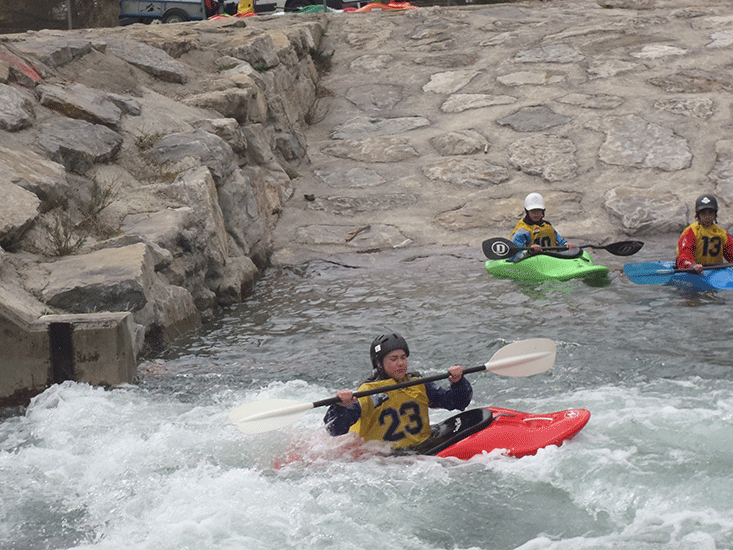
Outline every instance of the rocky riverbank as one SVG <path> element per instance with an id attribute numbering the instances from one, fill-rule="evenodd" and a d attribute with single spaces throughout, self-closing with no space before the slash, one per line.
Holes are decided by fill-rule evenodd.
<path id="1" fill-rule="evenodd" d="M 715 192 L 721 200 L 720 222 L 727 226 L 733 201 L 730 52 L 733 47 L 733 8 L 726 0 L 556 0 L 462 7 L 221 19 L 196 23 L 71 31 L 32 32 L 0 37 L 0 188 L 8 199 L 0 203 L 0 312 L 5 319 L 97 312 L 133 312 L 137 351 L 158 349 L 217 313 L 217 309 L 243 299 L 252 283 L 270 263 L 295 263 L 317 257 L 448 246 L 479 247 L 488 236 L 506 236 L 521 214 L 524 195 L 535 190 L 546 196 L 548 218 L 567 239 L 602 244 L 621 238 L 676 234 L 693 218 L 689 209 L 698 193 Z M 331 69 L 319 78 L 318 64 Z"/>
<path id="2" fill-rule="evenodd" d="M 3 307 L 37 317 L 45 313 L 133 312 L 141 349 L 158 350 L 180 334 L 197 326 L 220 307 L 240 301 L 270 259 L 272 232 L 285 200 L 292 194 L 297 163 L 306 155 L 305 121 L 317 95 L 318 75 L 313 56 L 318 54 L 326 22 L 318 15 L 282 18 L 229 18 L 192 24 L 156 25 L 74 31 L 45 31 L 3 36 L 0 42 L 0 161 L 3 165 L 0 188 L 7 199 L 0 204 L 1 285 Z"/>

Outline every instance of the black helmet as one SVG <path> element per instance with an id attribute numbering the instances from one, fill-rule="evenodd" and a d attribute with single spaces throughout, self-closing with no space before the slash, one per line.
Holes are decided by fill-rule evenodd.
<path id="1" fill-rule="evenodd" d="M 695 206 L 695 213 L 697 214 L 701 211 L 707 209 L 711 209 L 717 212 L 718 210 L 718 203 L 715 197 L 711 194 L 703 194 L 696 199 Z"/>
<path id="2" fill-rule="evenodd" d="M 410 356 L 409 348 L 405 339 L 400 335 L 396 333 L 379 335 L 372 343 L 370 347 L 370 356 L 374 370 L 381 370 L 381 364 L 383 359 L 389 352 L 400 349 L 405 351 L 406 356 Z"/>

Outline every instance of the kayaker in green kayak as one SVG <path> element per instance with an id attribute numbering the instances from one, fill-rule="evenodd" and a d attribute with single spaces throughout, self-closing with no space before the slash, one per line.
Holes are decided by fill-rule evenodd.
<path id="1" fill-rule="evenodd" d="M 687 227 L 680 236 L 677 247 L 676 268 L 681 269 L 691 268 L 700 273 L 705 265 L 721 264 L 724 258 L 727 262 L 733 262 L 733 237 L 717 224 L 718 201 L 713 194 L 703 194 L 696 199 L 695 208 L 695 215 L 696 221 Z"/>
<path id="2" fill-rule="evenodd" d="M 550 247 L 565 246 L 569 249 L 575 248 L 574 244 L 569 243 L 559 235 L 552 225 L 544 219 L 545 213 L 545 200 L 539 193 L 530 193 L 525 199 L 524 203 L 525 215 L 517 224 L 509 238 L 518 246 L 531 248 L 529 250 L 518 253 L 511 260 L 518 261 L 529 255 L 541 253 L 544 247 Z"/>

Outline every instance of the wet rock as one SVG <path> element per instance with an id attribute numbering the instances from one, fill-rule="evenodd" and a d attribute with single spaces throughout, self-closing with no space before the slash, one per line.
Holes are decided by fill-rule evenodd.
<path id="1" fill-rule="evenodd" d="M 241 302 L 250 290 L 259 276 L 259 271 L 257 267 L 251 259 L 245 256 L 241 256 L 228 259 L 217 293 L 217 298 L 220 305 L 225 306 L 229 306 Z"/>

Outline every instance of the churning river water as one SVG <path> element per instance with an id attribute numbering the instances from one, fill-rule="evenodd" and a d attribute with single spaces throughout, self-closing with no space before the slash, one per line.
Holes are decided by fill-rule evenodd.
<path id="1" fill-rule="evenodd" d="M 485 272 L 480 250 L 440 249 L 418 256 L 403 252 L 358 255 L 268 270 L 250 298 L 158 357 L 140 365 L 140 382 L 110 391 L 69 382 L 46 390 L 27 409 L 5 411 L 0 427 L 0 549 L 185 550 L 379 549 L 430 550 L 733 549 L 733 388 L 731 307 L 733 291 L 690 295 L 670 287 L 633 285 L 622 273 L 623 262 L 668 259 L 674 244 L 648 245 L 633 258 L 620 258 L 594 250 L 595 261 L 611 267 L 610 285 L 595 288 L 579 282 L 525 285 L 493 278 Z M 311 411 L 290 428 L 258 435 L 244 435 L 227 421 L 227 412 L 244 403 L 273 397 L 313 402 L 344 388 L 355 389 L 370 372 L 368 350 L 371 339 L 386 329 L 402 332 L 411 346 L 410 367 L 425 376 L 445 371 L 451 364 L 483 365 L 503 345 L 530 337 L 552 338 L 559 350 L 552 370 L 529 378 L 504 378 L 492 373 L 473 374 L 474 406 L 493 405 L 542 414 L 575 407 L 591 410 L 590 422 L 573 440 L 517 460 L 495 452 L 466 461 L 428 457 L 354 456 L 346 438 L 330 438 L 322 427 L 323 408 Z M 305 460 L 278 464 L 293 451 Z M 434 411 L 431 421 L 449 417 L 448 411 Z"/>

